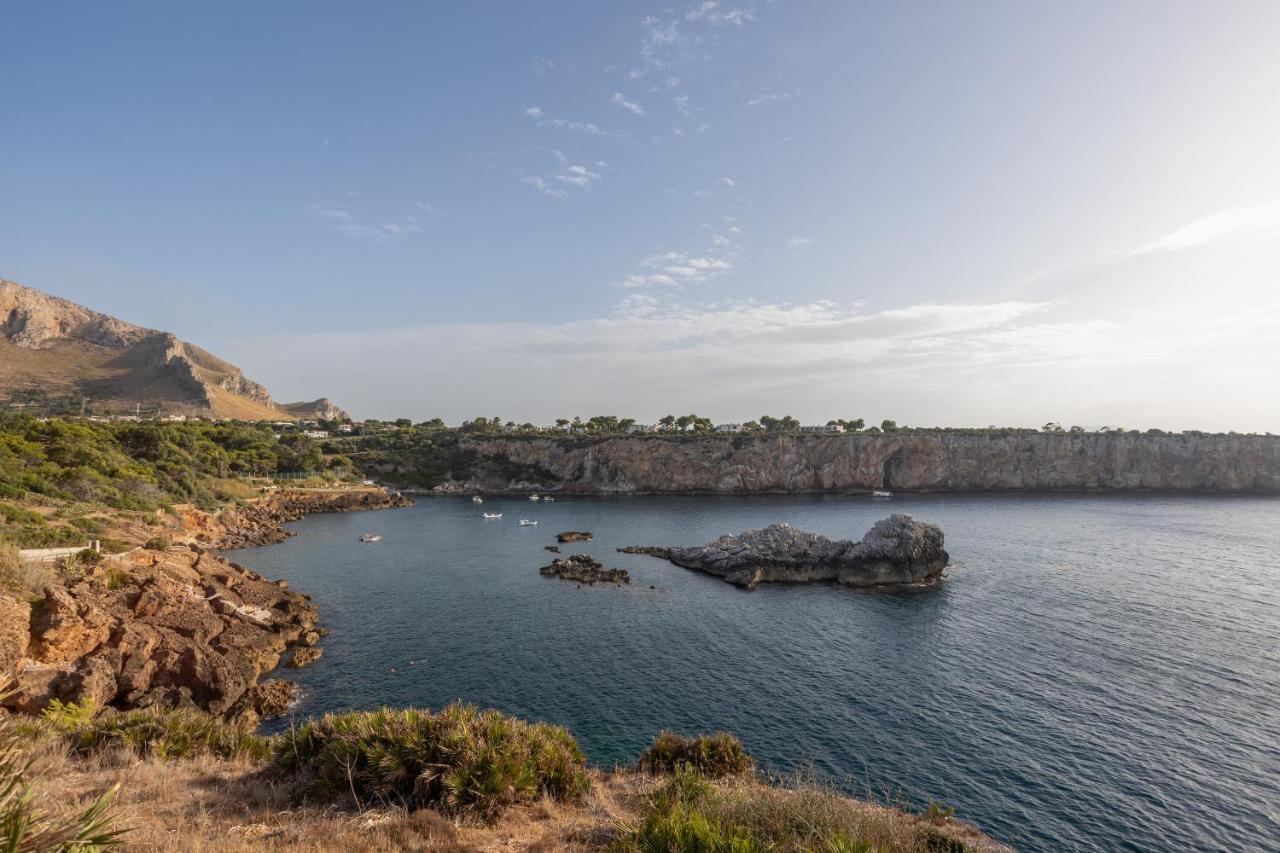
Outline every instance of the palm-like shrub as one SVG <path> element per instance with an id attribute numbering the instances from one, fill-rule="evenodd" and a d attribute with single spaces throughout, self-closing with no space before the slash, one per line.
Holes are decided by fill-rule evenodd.
<path id="1" fill-rule="evenodd" d="M 45 713 L 41 724 L 63 739 L 79 754 L 90 754 L 116 747 L 123 747 L 140 756 L 177 759 L 206 755 L 230 759 L 265 759 L 270 753 L 270 742 L 245 728 L 197 711 L 147 709 L 124 712 L 111 710 L 94 717 L 92 707 L 54 704 Z"/>
<path id="2" fill-rule="evenodd" d="M 727 732 L 691 737 L 685 737 L 664 729 L 641 754 L 638 764 L 640 770 L 652 773 L 670 773 L 681 767 L 690 767 L 711 778 L 742 773 L 752 769 L 755 763 L 738 738 Z"/>
<path id="3" fill-rule="evenodd" d="M 25 779 L 32 762 L 22 755 L 20 734 L 8 723 L 0 723 L 0 851 L 7 853 L 47 853 L 96 850 L 119 843 L 124 830 L 112 828 L 111 806 L 117 789 L 111 789 L 86 810 L 76 815 L 59 819 L 50 818 L 39 811 L 33 803 L 33 791 Z"/>
<path id="4" fill-rule="evenodd" d="M 328 715 L 280 737 L 275 744 L 275 765 L 279 770 L 299 774 L 314 793 L 322 795 L 349 794 L 360 806 L 375 801 L 398 801 L 414 807 L 430 806 L 452 814 L 490 817 L 509 805 L 545 795 L 564 800 L 576 798 L 588 788 L 584 757 L 575 739 L 562 727 L 519 720 L 492 710 L 480 711 L 473 706 L 454 703 L 438 713 L 417 709 L 396 709 Z"/>

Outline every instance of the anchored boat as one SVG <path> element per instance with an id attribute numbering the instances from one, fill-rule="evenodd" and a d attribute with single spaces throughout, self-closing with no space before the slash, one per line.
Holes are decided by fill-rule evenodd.
<path id="1" fill-rule="evenodd" d="M 382 536 L 380 535 L 365 533 L 359 537 L 359 541 L 366 543 L 369 543 L 381 541 Z"/>
<path id="2" fill-rule="evenodd" d="M 520 519 L 517 526 L 535 526 L 539 523 L 536 520 Z"/>
<path id="3" fill-rule="evenodd" d="M 502 517 L 502 513 L 487 513 L 482 513 L 484 519 L 499 519 Z"/>
<path id="4" fill-rule="evenodd" d="M 473 503 L 479 504 L 483 503 L 483 499 L 480 495 L 476 495 L 471 498 Z"/>
<path id="5" fill-rule="evenodd" d="M 877 490 L 873 490 L 871 494 L 873 498 L 881 498 L 886 499 L 892 497 L 892 491 Z"/>

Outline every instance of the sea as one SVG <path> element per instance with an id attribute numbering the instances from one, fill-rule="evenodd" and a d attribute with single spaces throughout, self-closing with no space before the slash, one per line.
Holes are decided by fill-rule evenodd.
<path id="1" fill-rule="evenodd" d="M 864 496 L 559 496 L 551 503 L 521 497 L 425 497 L 404 509 L 310 516 L 288 526 L 299 535 L 280 544 L 231 552 L 230 557 L 313 597 L 328 633 L 319 663 L 287 674 L 303 688 L 296 717 L 386 705 L 440 708 L 455 699 L 569 727 L 595 766 L 631 764 L 657 731 L 736 733 L 768 774 L 803 776 L 894 805 L 919 808 L 936 801 L 1019 851 L 1280 850 L 1280 499 L 1260 496 L 956 495 Z M 859 590 L 827 584 L 765 585 L 751 592 L 653 557 L 617 553 L 621 545 L 688 546 L 781 521 L 837 539 L 856 538 L 893 511 L 941 525 L 952 562 L 943 581 L 923 588 Z M 594 539 L 560 546 L 564 555 L 584 553 L 631 573 L 631 584 L 586 586 L 540 575 L 558 531 L 590 531 Z M 363 532 L 382 536 L 376 544 L 357 541 Z"/>

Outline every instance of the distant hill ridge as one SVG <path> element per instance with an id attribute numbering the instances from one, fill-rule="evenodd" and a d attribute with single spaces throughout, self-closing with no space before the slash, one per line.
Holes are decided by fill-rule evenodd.
<path id="1" fill-rule="evenodd" d="M 144 328 L 92 310 L 75 303 L 11 281 L 0 279 L 0 405 L 22 404 L 33 409 L 52 409 L 85 399 L 94 410 L 124 411 L 139 406 L 162 413 L 245 419 L 345 418 L 347 414 L 324 398 L 311 402 L 277 404 L 264 386 L 247 378 L 239 368 L 167 332 Z"/>

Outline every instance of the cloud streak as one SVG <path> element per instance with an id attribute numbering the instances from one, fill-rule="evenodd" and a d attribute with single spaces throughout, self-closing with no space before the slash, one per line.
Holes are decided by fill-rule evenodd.
<path id="1" fill-rule="evenodd" d="M 612 103 L 636 115 L 645 115 L 645 109 L 639 104 L 630 100 L 621 92 L 615 92 L 610 99 Z"/>
<path id="2" fill-rule="evenodd" d="M 1177 252 L 1228 239 L 1238 239 L 1263 235 L 1280 235 L 1280 201 L 1274 201 L 1254 207 L 1227 209 L 1192 223 L 1131 251 L 1129 255 L 1134 256 L 1158 252 Z"/>

